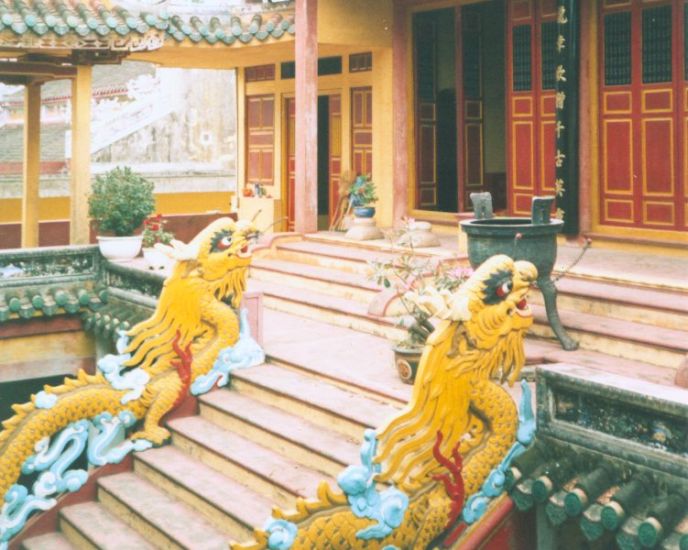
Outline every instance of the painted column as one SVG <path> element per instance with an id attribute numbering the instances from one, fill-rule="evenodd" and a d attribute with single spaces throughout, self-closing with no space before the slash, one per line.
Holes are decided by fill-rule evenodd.
<path id="1" fill-rule="evenodd" d="M 28 83 L 25 88 L 24 105 L 25 120 L 24 125 L 23 180 L 21 247 L 37 247 L 39 243 L 39 194 L 40 172 L 40 137 L 41 83 Z"/>
<path id="2" fill-rule="evenodd" d="M 295 87 L 296 112 L 295 163 L 295 228 L 296 232 L 309 233 L 317 231 L 317 102 L 317 78 L 318 45 L 317 38 L 317 0 L 296 0 L 296 29 L 295 50 L 296 64 Z"/>
<path id="3" fill-rule="evenodd" d="M 579 134 L 580 138 L 579 151 L 579 229 L 582 234 L 591 230 L 593 214 L 592 210 L 593 180 L 598 174 L 597 156 L 599 144 L 599 139 L 594 121 L 598 121 L 598 94 L 599 90 L 597 79 L 598 62 L 597 33 L 597 19 L 596 6 L 589 2 L 581 2 L 579 20 L 585 23 L 580 26 L 580 60 L 579 103 L 581 107 L 579 113 Z"/>
<path id="4" fill-rule="evenodd" d="M 406 18 L 405 3 L 395 2 L 393 8 L 393 50 L 392 55 L 393 77 L 393 190 L 393 224 L 397 226 L 408 213 L 409 175 L 408 110 L 408 68 Z"/>
<path id="5" fill-rule="evenodd" d="M 90 133 L 92 82 L 92 66 L 78 65 L 75 77 L 72 82 L 72 157 L 70 163 L 71 181 L 70 230 L 70 244 L 87 244 L 89 240 L 88 198 L 91 188 L 90 147 Z"/>
<path id="6" fill-rule="evenodd" d="M 578 0 L 557 0 L 557 22 L 558 26 L 556 82 L 556 153 L 555 157 L 556 171 L 555 187 L 557 198 L 557 216 L 564 219 L 563 234 L 576 236 L 579 232 L 579 205 L 578 128 L 579 40 Z"/>

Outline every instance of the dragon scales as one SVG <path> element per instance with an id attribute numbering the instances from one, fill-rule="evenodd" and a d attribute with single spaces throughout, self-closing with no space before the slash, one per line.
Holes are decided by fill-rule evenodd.
<path id="1" fill-rule="evenodd" d="M 15 415 L 4 422 L 0 438 L 0 500 L 5 500 L 0 513 L 0 549 L 6 547 L 8 540 L 22 528 L 29 514 L 52 507 L 59 492 L 78 490 L 86 481 L 87 473 L 83 470 L 66 470 L 87 446 L 89 463 L 98 465 L 121 460 L 126 453 L 162 444 L 171 436 L 159 421 L 188 394 L 206 391 L 222 378 L 226 383 L 228 364 L 249 352 L 252 364 L 262 362 L 263 355 L 250 348 L 258 345 L 249 337 L 243 338 L 245 321 L 236 313 L 246 286 L 247 271 L 251 260 L 250 242 L 257 233 L 251 224 L 222 217 L 212 223 L 187 244 L 175 240 L 166 252 L 177 260 L 171 275 L 165 282 L 155 311 L 151 317 L 132 328 L 127 335 L 121 335 L 118 345 L 119 355 L 109 355 L 98 362 L 99 372 L 92 376 L 80 370 L 76 379 L 68 378 L 58 387 L 46 387 L 27 403 L 13 406 Z M 31 495 L 18 481 L 22 474 L 39 474 Z M 141 428 L 122 441 L 126 428 L 139 424 Z"/>

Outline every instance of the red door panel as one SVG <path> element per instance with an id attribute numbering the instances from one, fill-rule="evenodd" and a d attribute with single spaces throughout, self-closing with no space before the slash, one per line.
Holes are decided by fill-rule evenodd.
<path id="1" fill-rule="evenodd" d="M 686 184 L 688 168 L 684 143 L 687 129 L 685 94 L 686 88 L 684 42 L 685 0 L 661 0 L 654 2 L 631 0 L 621 3 L 614 0 L 601 0 L 599 4 L 599 48 L 601 55 L 599 76 L 601 88 L 599 122 L 601 130 L 600 163 L 600 225 L 672 230 L 686 228 L 688 214 Z"/>

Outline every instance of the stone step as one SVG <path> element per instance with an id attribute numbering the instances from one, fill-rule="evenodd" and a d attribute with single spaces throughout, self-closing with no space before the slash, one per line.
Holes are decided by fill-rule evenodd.
<path id="1" fill-rule="evenodd" d="M 263 304 L 268 308 L 327 323 L 364 332 L 392 340 L 404 339 L 405 331 L 397 326 L 399 322 L 395 319 L 376 316 L 369 314 L 366 305 L 340 297 L 319 293 L 306 289 L 288 286 L 283 284 L 251 279 L 248 285 L 248 290 L 263 292 L 264 298 Z"/>
<path id="2" fill-rule="evenodd" d="M 609 355 L 646 363 L 657 366 L 677 369 L 688 352 L 688 339 L 685 331 L 660 327 L 560 309 L 559 314 L 563 324 L 572 338 L 578 340 L 582 349 L 602 352 Z M 553 338 L 553 333 L 547 321 L 544 306 L 532 305 L 536 322 L 531 329 L 530 333 L 540 337 Z"/>
<path id="3" fill-rule="evenodd" d="M 154 485 L 168 495 L 198 512 L 220 532 L 238 540 L 245 538 L 251 531 L 252 526 L 261 523 L 269 515 L 272 503 L 269 499 L 251 489 L 243 478 L 234 478 L 207 465 L 196 455 L 188 453 L 176 444 L 172 446 L 167 446 L 137 454 L 134 463 L 134 472 Z M 206 434 L 198 436 L 204 438 Z M 228 445 L 234 442 L 228 441 Z"/>
<path id="4" fill-rule="evenodd" d="M 109 512 L 102 504 L 95 502 L 87 502 L 63 508 L 60 513 L 59 526 L 63 534 L 76 548 L 82 549 L 111 550 L 151 550 L 156 547 L 134 530 L 124 521 Z"/>
<path id="5" fill-rule="evenodd" d="M 253 368 L 236 370 L 233 374 L 232 387 L 238 392 L 262 402 L 308 419 L 312 422 L 357 440 L 361 439 L 366 428 L 376 427 L 398 412 L 399 408 L 375 399 L 344 389 L 302 373 L 285 369 L 275 365 L 266 364 Z"/>
<path id="6" fill-rule="evenodd" d="M 365 276 L 370 271 L 369 262 L 391 260 L 411 250 L 396 246 L 392 247 L 387 241 L 372 242 L 347 241 L 340 236 L 320 234 L 306 235 L 302 241 L 278 242 L 270 254 L 272 258 L 338 270 Z M 432 259 L 454 265 L 468 265 L 467 255 L 439 248 L 416 249 L 414 253 L 416 257 Z"/>
<path id="7" fill-rule="evenodd" d="M 605 282 L 634 288 L 642 288 L 683 293 L 688 293 L 688 278 L 684 275 L 688 269 L 688 259 L 672 253 L 660 254 L 650 252 L 611 250 L 603 246 L 598 248 L 594 244 L 578 262 L 581 250 L 578 246 L 569 246 L 560 244 L 557 251 L 557 260 L 555 266 L 555 273 L 566 272 L 565 279 L 575 278 L 587 281 Z"/>
<path id="8" fill-rule="evenodd" d="M 637 322 L 673 329 L 685 329 L 688 325 L 688 293 L 634 286 L 624 282 L 607 282 L 592 280 L 585 280 L 577 277 L 567 276 L 556 282 L 558 293 L 557 306 L 561 309 Z M 539 291 L 532 291 L 530 303 L 543 304 L 543 300 Z"/>
<path id="9" fill-rule="evenodd" d="M 357 241 L 345 238 L 343 232 L 321 231 L 317 233 L 307 234 L 303 236 L 303 242 L 341 247 L 347 249 L 353 248 L 359 250 L 371 251 L 377 253 L 397 255 L 411 250 L 412 249 L 391 243 L 389 239 L 361 241 Z M 414 250 L 415 255 L 427 258 L 434 257 L 442 260 L 463 262 L 468 260 L 467 254 L 461 253 L 456 249 L 451 247 L 437 246 L 435 247 L 416 247 Z M 454 233 L 457 227 L 454 224 Z"/>
<path id="10" fill-rule="evenodd" d="M 407 403 L 411 393 L 411 386 L 402 382 L 397 373 L 391 343 L 384 338 L 266 308 L 263 313 L 264 333 L 264 349 L 271 363 L 299 371 L 339 386 L 398 406 Z"/>
<path id="11" fill-rule="evenodd" d="M 98 500 L 104 507 L 142 535 L 152 545 L 159 548 L 173 548 L 217 550 L 226 550 L 230 538 L 227 533 L 220 532 L 213 525 L 191 506 L 185 504 L 174 498 L 142 477 L 129 472 L 101 478 L 98 482 Z M 199 465 L 195 463 L 187 475 L 194 477 Z"/>
<path id="12" fill-rule="evenodd" d="M 61 533 L 55 532 L 30 538 L 23 542 L 21 548 L 24 550 L 74 550 L 78 549 Z"/>
<path id="13" fill-rule="evenodd" d="M 250 279 L 285 284 L 293 287 L 311 290 L 321 293 L 359 302 L 367 305 L 381 289 L 365 276 L 336 269 L 331 269 L 295 262 L 265 258 L 259 258 L 252 261 L 250 272 Z"/>
<path id="14" fill-rule="evenodd" d="M 566 363 L 571 363 L 597 370 L 623 376 L 632 376 L 649 382 L 671 386 L 674 386 L 675 369 L 661 367 L 638 361 L 611 356 L 604 353 L 581 349 L 570 351 L 563 350 L 557 341 L 528 337 L 525 343 L 527 365 L 522 372 L 528 377 L 532 376 L 527 373 L 532 372 L 539 364 Z"/>
<path id="15" fill-rule="evenodd" d="M 284 508 L 293 508 L 297 497 L 309 497 L 315 495 L 317 487 L 324 478 L 323 473 L 305 467 L 266 447 L 221 427 L 200 416 L 173 419 L 168 425 L 172 432 L 173 444 L 195 460 L 199 460 L 221 474 L 239 481 L 252 490 Z"/>
<path id="16" fill-rule="evenodd" d="M 313 470 L 320 471 L 329 476 L 337 476 L 346 465 L 360 463 L 359 450 L 362 437 L 351 438 L 315 424 L 309 419 L 299 416 L 233 391 L 222 390 L 210 392 L 199 398 L 201 416 L 229 431 L 251 440 Z"/>
<path id="17" fill-rule="evenodd" d="M 273 253 L 275 259 L 283 260 L 347 272 L 366 276 L 370 269 L 368 261 L 385 261 L 393 259 L 399 254 L 361 248 L 357 246 L 344 246 L 308 240 L 294 242 L 278 243 Z"/>

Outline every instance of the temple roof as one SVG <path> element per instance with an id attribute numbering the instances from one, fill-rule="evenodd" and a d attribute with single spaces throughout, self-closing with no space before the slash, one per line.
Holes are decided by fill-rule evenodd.
<path id="1" fill-rule="evenodd" d="M 107 3 L 99 0 L 0 0 L 0 48 L 12 48 L 51 49 L 64 48 L 85 50 L 104 49 L 119 51 L 143 51 L 159 49 L 165 42 L 179 43 L 183 42 L 232 45 L 267 41 L 295 33 L 293 10 L 285 9 L 247 13 L 243 10 L 232 13 L 228 10 L 216 10 L 210 13 L 199 4 L 199 9 L 180 9 L 173 5 L 166 7 L 154 6 L 147 10 L 133 7 L 128 9 L 122 4 Z"/>

